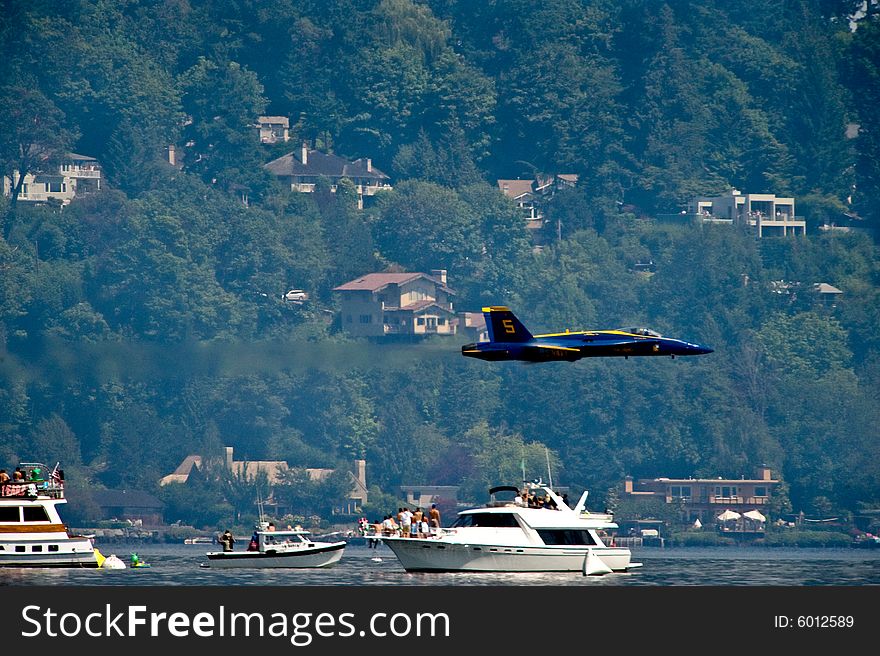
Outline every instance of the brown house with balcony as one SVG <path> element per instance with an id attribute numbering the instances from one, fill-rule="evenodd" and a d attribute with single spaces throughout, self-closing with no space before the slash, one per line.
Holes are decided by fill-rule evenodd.
<path id="1" fill-rule="evenodd" d="M 452 306 L 452 297 L 456 293 L 446 285 L 446 270 L 432 270 L 432 274 L 418 273 L 371 273 L 334 288 L 340 296 L 342 329 L 351 336 L 361 337 L 455 335 L 457 331 L 458 321 Z"/>
<path id="2" fill-rule="evenodd" d="M 761 465 L 757 470 L 755 479 L 723 479 L 696 479 L 692 478 L 682 479 L 661 478 L 633 480 L 629 475 L 625 478 L 624 498 L 659 498 L 668 504 L 675 503 L 681 506 L 684 520 L 690 522 L 698 518 L 703 524 L 714 522 L 717 516 L 726 510 L 732 510 L 740 514 L 755 509 L 759 510 L 768 504 L 780 481 L 772 478 L 770 468 Z"/>

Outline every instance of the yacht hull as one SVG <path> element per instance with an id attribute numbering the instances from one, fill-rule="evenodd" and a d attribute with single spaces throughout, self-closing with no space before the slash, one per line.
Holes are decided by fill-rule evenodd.
<path id="1" fill-rule="evenodd" d="M 394 553 L 405 570 L 413 572 L 554 572 L 583 571 L 585 558 L 591 550 L 613 571 L 625 571 L 630 567 L 631 553 L 629 549 L 616 547 L 585 547 L 477 545 L 451 542 L 440 539 L 421 539 L 386 537 L 382 539 Z"/>
<path id="2" fill-rule="evenodd" d="M 4 535 L 0 539 L 0 567 L 99 567 L 91 540 L 87 538 L 78 539 L 65 536 L 40 538 L 16 539 L 9 539 Z M 49 551 L 50 546 L 58 550 Z"/>
<path id="3" fill-rule="evenodd" d="M 341 559 L 346 543 L 340 542 L 323 545 L 316 544 L 312 547 L 288 551 L 222 552 L 211 552 L 207 554 L 208 562 L 202 566 L 213 568 L 314 568 L 329 567 Z"/>

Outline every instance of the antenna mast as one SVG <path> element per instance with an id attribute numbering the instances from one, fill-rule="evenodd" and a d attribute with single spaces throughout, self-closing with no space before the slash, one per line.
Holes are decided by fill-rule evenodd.
<path id="1" fill-rule="evenodd" d="M 551 472 L 549 454 L 549 449 L 545 446 L 545 454 L 547 463 L 548 475 L 549 484 L 551 489 L 553 488 L 552 474 Z"/>

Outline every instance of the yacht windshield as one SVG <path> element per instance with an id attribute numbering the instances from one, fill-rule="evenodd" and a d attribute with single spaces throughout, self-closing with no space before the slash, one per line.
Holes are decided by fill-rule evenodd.
<path id="1" fill-rule="evenodd" d="M 519 527 L 515 517 L 512 513 L 476 513 L 459 516 L 452 526 L 453 528 L 472 527 Z"/>

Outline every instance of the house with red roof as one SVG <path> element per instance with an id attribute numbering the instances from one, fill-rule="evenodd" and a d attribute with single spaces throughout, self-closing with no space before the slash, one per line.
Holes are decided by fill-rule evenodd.
<path id="1" fill-rule="evenodd" d="M 364 337 L 444 335 L 456 335 L 458 322 L 453 309 L 452 298 L 456 293 L 447 286 L 446 270 L 432 270 L 430 275 L 423 273 L 370 273 L 334 288 L 339 295 L 341 308 L 341 328 L 351 336 Z"/>

